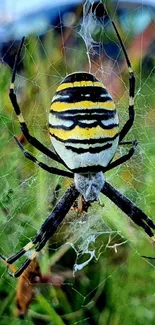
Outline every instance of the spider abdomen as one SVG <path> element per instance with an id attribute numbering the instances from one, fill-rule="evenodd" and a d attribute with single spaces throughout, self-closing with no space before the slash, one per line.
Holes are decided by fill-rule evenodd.
<path id="1" fill-rule="evenodd" d="M 96 77 L 89 73 L 83 72 L 77 72 L 67 76 L 58 87 L 52 100 L 49 118 L 49 129 L 52 143 L 56 151 L 68 168 L 74 172 L 84 172 L 95 171 L 107 166 L 115 154 L 118 145 L 119 135 L 118 128 L 119 124 L 118 117 L 113 100 L 105 87 Z"/>

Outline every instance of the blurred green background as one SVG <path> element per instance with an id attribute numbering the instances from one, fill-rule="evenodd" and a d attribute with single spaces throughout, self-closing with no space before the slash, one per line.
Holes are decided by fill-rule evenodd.
<path id="1" fill-rule="evenodd" d="M 115 206 L 106 197 L 100 196 L 100 202 L 94 204 L 86 215 L 79 215 L 72 210 L 66 218 L 63 225 L 42 252 L 39 258 L 40 267 L 43 274 L 61 276 L 63 282 L 60 287 L 42 283 L 37 285 L 35 298 L 31 303 L 23 324 L 46 324 L 61 325 L 66 324 L 105 325 L 131 324 L 136 325 L 155 324 L 155 299 L 154 290 L 155 272 L 154 265 L 141 257 L 141 255 L 155 256 L 154 249 L 151 241 L 141 229 L 137 227 Z M 0 85 L 0 156 L 0 214 L 1 218 L 0 237 L 0 250 L 3 255 L 8 256 L 20 249 L 35 235 L 58 199 L 69 185 L 70 181 L 54 175 L 50 175 L 36 166 L 25 158 L 15 143 L 13 136 L 17 136 L 23 141 L 23 145 L 39 159 L 52 166 L 57 164 L 52 162 L 28 144 L 22 137 L 19 125 L 10 103 L 8 92 L 11 75 L 11 70 L 6 64 L 1 64 Z M 85 44 L 79 34 L 81 19 L 80 9 L 77 13 L 77 19 L 71 27 L 57 31 L 51 27 L 42 40 L 33 35 L 27 38 L 21 56 L 24 68 L 20 71 L 16 79 L 16 83 L 18 98 L 23 114 L 32 134 L 51 149 L 47 126 L 48 111 L 52 97 L 57 87 L 67 73 L 83 70 L 89 71 L 88 61 Z M 136 78 L 136 89 L 135 106 L 136 116 L 134 126 L 126 139 L 137 139 L 139 144 L 134 157 L 125 164 L 106 174 L 107 180 L 142 209 L 147 214 L 153 218 L 155 209 L 154 181 L 155 165 L 155 134 L 154 130 L 155 118 L 154 103 L 155 91 L 154 62 L 152 46 L 153 34 L 149 33 L 150 39 L 147 47 L 143 46 L 147 37 L 145 31 L 137 36 L 133 34 L 132 23 L 126 35 L 119 23 L 119 18 L 115 12 L 114 17 L 131 58 Z M 105 33 L 100 26 L 93 36 L 100 46 L 92 48 L 90 52 L 91 70 L 104 82 L 116 101 L 121 125 L 128 119 L 128 72 L 120 52 L 116 58 L 111 58 L 108 51 L 108 47 L 102 48 L 102 41 L 113 49 L 117 41 L 114 30 L 108 27 Z M 10 277 L 2 260 L 0 266 L 0 324 L 21 324 L 21 320 L 15 316 L 15 300 L 17 280 Z M 127 148 L 119 148 L 116 156 L 125 153 Z M 132 22 L 132 17 L 135 13 L 130 11 L 129 15 Z M 73 273 L 76 266 L 80 271 Z M 153 21 L 148 28 L 154 28 Z"/>

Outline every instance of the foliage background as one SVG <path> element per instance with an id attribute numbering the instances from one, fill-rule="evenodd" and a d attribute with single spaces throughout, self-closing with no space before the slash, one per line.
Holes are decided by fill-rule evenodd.
<path id="1" fill-rule="evenodd" d="M 155 324 L 154 308 L 155 304 L 154 287 L 155 271 L 154 266 L 141 257 L 141 255 L 154 256 L 154 249 L 150 241 L 141 229 L 135 227 L 126 216 L 105 198 L 102 198 L 103 208 L 97 205 L 91 213 L 91 219 L 96 213 L 101 221 L 101 233 L 96 232 L 96 241 L 95 246 L 97 259 L 93 259 L 81 272 L 78 277 L 72 277 L 72 272 L 59 289 L 49 285 L 38 285 L 35 299 L 32 303 L 28 314 L 22 322 L 26 324 L 95 324 L 142 324 Z M 7 257 L 22 247 L 35 234 L 53 206 L 54 189 L 59 185 L 58 198 L 62 195 L 69 182 L 56 176 L 49 175 L 25 159 L 14 141 L 13 135 L 20 135 L 20 130 L 16 117 L 13 112 L 8 96 L 8 91 L 11 73 L 11 69 L 3 63 L 1 67 L 0 86 L 0 108 L 1 112 L 0 121 L 0 213 L 1 217 L 0 238 L 0 250 Z M 50 147 L 50 143 L 47 130 L 48 108 L 52 97 L 59 83 L 66 74 L 78 70 L 88 70 L 86 52 L 84 44 L 77 33 L 77 29 L 72 28 L 64 46 L 62 39 L 62 32 L 65 36 L 66 30 L 59 33 L 52 27 L 41 42 L 36 36 L 29 37 L 26 41 L 23 56 L 24 69 L 16 80 L 19 101 L 25 118 L 33 134 Z M 155 153 L 154 155 L 155 138 L 154 125 L 155 121 L 154 104 L 155 86 L 154 69 L 154 58 L 141 51 L 138 59 L 134 60 L 134 53 L 130 54 L 136 76 L 136 101 L 135 105 L 136 121 L 127 139 L 136 138 L 139 142 L 139 147 L 134 157 L 126 164 L 108 174 L 106 179 L 133 201 L 150 216 L 154 216 L 155 207 L 154 188 Z M 40 259 L 41 272 L 50 273 L 50 267 L 53 258 L 66 270 L 72 270 L 77 255 L 74 249 L 70 248 L 63 254 L 61 243 L 71 224 L 71 231 L 77 231 L 79 225 L 78 216 L 74 215 L 51 241 L 50 247 L 46 247 Z M 1 261 L 0 266 L 0 295 L 1 299 L 0 318 L 1 325 L 22 323 L 14 314 L 14 302 L 17 280 L 9 277 L 6 270 L 6 266 Z M 128 75 L 125 69 L 114 82 L 120 82 L 120 87 L 117 92 L 110 84 L 108 89 L 113 92 L 119 112 L 121 124 L 127 119 L 128 93 Z M 24 146 L 40 159 L 49 163 L 51 162 L 25 142 Z M 113 248 L 106 247 L 110 235 L 104 231 L 108 228 L 112 232 L 110 245 L 125 243 L 117 247 L 117 254 Z M 132 29 L 125 37 L 125 43 L 130 53 L 132 43 Z M 101 56 L 93 58 L 92 69 L 98 71 L 100 64 Z M 116 41 L 113 31 L 109 31 L 109 42 Z M 104 51 L 105 59 L 103 66 L 106 72 L 108 57 Z M 80 262 L 85 261 L 83 254 Z"/>

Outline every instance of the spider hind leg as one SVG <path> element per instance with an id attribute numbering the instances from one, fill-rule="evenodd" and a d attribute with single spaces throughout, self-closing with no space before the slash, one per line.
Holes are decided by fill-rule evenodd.
<path id="1" fill-rule="evenodd" d="M 149 217 L 139 208 L 131 201 L 121 193 L 117 190 L 110 184 L 106 181 L 105 184 L 101 192 L 109 198 L 112 202 L 116 204 L 118 208 L 119 208 L 136 224 L 144 229 L 145 233 L 155 242 L 155 236 L 153 232 L 155 228 L 155 224 L 151 218 Z"/>
<path id="2" fill-rule="evenodd" d="M 73 203 L 77 198 L 79 194 L 74 185 L 71 185 L 66 191 L 65 193 L 59 201 L 58 203 L 42 225 L 39 231 L 32 241 L 31 241 L 23 247 L 20 251 L 8 258 L 6 258 L 2 255 L 0 255 L 0 258 L 4 260 L 8 266 L 10 271 L 9 273 L 14 277 L 19 277 L 28 266 L 34 258 L 36 258 L 40 251 L 45 245 L 46 243 L 49 239 L 56 231 L 70 209 Z M 24 255 L 28 255 L 27 259 L 25 261 L 21 266 L 20 268 L 16 270 L 14 265 L 12 264 L 15 262 L 19 259 Z M 27 253 L 32 250 L 29 255 Z"/>

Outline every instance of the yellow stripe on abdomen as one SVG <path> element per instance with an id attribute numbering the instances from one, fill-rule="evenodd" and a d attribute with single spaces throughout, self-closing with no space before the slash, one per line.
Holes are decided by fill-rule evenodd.
<path id="1" fill-rule="evenodd" d="M 73 103 L 61 102 L 57 101 L 52 104 L 50 108 L 50 109 L 56 111 L 54 112 L 59 112 L 68 110 L 77 109 L 97 109 L 102 108 L 106 110 L 115 110 L 115 105 L 113 101 L 99 102 L 94 102 L 87 100 L 89 101 L 82 101 Z"/>
<path id="2" fill-rule="evenodd" d="M 82 128 L 78 126 L 71 130 L 66 130 L 51 128 L 50 126 L 49 131 L 52 137 L 52 134 L 57 137 L 63 140 L 76 139 L 90 139 L 98 137 L 114 137 L 118 132 L 119 128 L 117 127 L 110 129 L 104 129 L 99 126 L 91 128 Z"/>
<path id="3" fill-rule="evenodd" d="M 71 82 L 65 83 L 60 84 L 56 90 L 56 92 L 66 89 L 74 87 L 85 87 L 89 86 L 96 87 L 101 87 L 106 89 L 105 85 L 102 83 L 98 81 L 94 82 L 90 81 L 76 81 L 72 83 Z"/>

